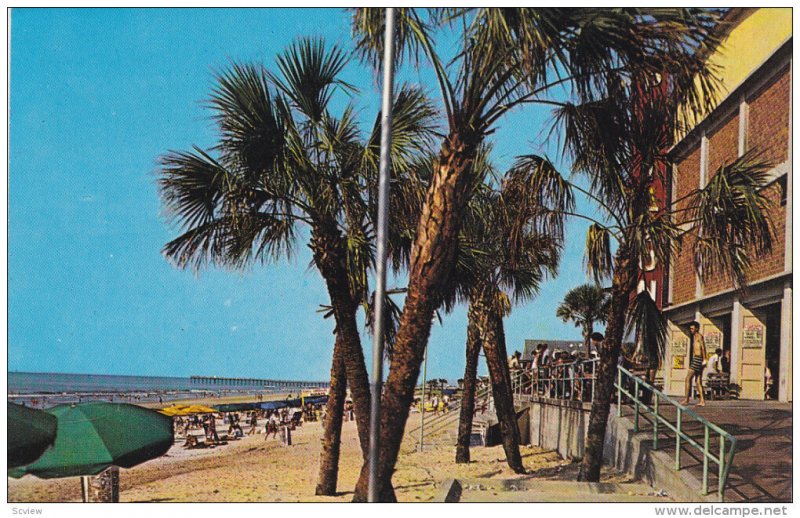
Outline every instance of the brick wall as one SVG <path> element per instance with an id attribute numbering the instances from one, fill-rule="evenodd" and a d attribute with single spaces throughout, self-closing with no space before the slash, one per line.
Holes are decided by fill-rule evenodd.
<path id="1" fill-rule="evenodd" d="M 699 143 L 695 149 L 681 160 L 677 162 L 677 170 L 673 177 L 673 189 L 675 193 L 674 197 L 677 201 L 684 197 L 693 190 L 698 189 L 699 185 L 700 171 L 700 148 Z M 676 203 L 676 209 L 681 209 L 685 207 L 687 200 L 683 200 Z"/>
<path id="2" fill-rule="evenodd" d="M 679 250 L 674 259 L 673 275 L 672 304 L 675 305 L 695 299 L 696 281 L 695 270 L 693 264 L 693 247 L 695 239 L 692 234 L 686 234 Z"/>
<path id="3" fill-rule="evenodd" d="M 773 215 L 772 219 L 776 234 L 773 241 L 773 248 L 772 253 L 765 257 L 761 258 L 755 258 L 754 253 L 751 251 L 751 266 L 750 281 L 751 283 L 763 278 L 783 272 L 785 263 L 785 241 L 786 207 L 780 205 L 780 198 L 782 189 L 777 181 L 765 189 L 765 193 L 769 199 L 773 202 Z"/>
<path id="4" fill-rule="evenodd" d="M 788 160 L 789 110 L 791 81 L 788 66 L 765 86 L 747 97 L 749 107 L 747 137 L 747 148 L 763 151 L 762 158 L 777 166 Z M 783 185 L 779 182 L 774 182 L 764 192 L 772 202 L 772 220 L 775 231 L 772 253 L 758 259 L 751 250 L 751 269 L 749 279 L 753 283 L 784 271 L 786 208 L 780 205 Z M 719 167 L 736 159 L 738 152 L 739 118 L 737 110 L 712 133 L 708 135 L 707 176 L 711 177 Z M 673 281 L 673 304 L 679 304 L 695 299 L 696 283 L 692 253 L 693 237 L 687 236 L 674 260 Z M 683 160 L 678 162 L 675 183 L 676 199 L 698 187 L 700 164 L 700 146 L 696 146 Z M 711 295 L 734 287 L 732 279 L 725 274 L 715 274 L 703 287 L 703 295 Z M 677 208 L 682 208 L 683 204 L 679 203 Z"/>
<path id="5" fill-rule="evenodd" d="M 717 130 L 708 137 L 708 180 L 716 173 L 717 169 L 734 161 L 738 156 L 739 127 L 740 119 L 737 110 L 726 121 L 719 126 Z M 716 271 L 711 278 L 706 280 L 703 286 L 704 295 L 715 293 L 734 287 L 731 276 Z"/>
<path id="6" fill-rule="evenodd" d="M 679 304 L 695 298 L 695 287 L 696 281 L 693 264 L 692 246 L 694 242 L 693 237 L 687 235 L 680 250 L 673 259 L 674 263 L 673 271 L 672 304 Z M 676 170 L 673 176 L 674 199 L 678 200 L 699 187 L 700 171 L 700 148 L 699 143 L 693 151 L 688 154 L 676 164 Z M 675 208 L 679 210 L 685 207 L 686 200 L 677 203 Z M 680 213 L 679 220 L 685 217 L 687 213 Z"/>
<path id="7" fill-rule="evenodd" d="M 791 81 L 787 67 L 768 85 L 748 97 L 749 109 L 747 141 L 747 149 L 756 149 L 764 151 L 763 158 L 776 165 L 780 164 L 788 159 L 789 108 Z"/>
<path id="8" fill-rule="evenodd" d="M 723 123 L 719 127 L 716 131 L 708 136 L 708 161 L 706 182 L 713 177 L 716 172 L 719 168 L 732 162 L 738 157 L 739 123 L 739 116 L 737 111 Z"/>

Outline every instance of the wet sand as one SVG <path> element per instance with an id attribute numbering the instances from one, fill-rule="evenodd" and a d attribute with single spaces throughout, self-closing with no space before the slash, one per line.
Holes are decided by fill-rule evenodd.
<path id="1" fill-rule="evenodd" d="M 355 422 L 344 422 L 338 486 L 340 493 L 333 497 L 319 497 L 314 495 L 319 465 L 322 430 L 320 422 L 309 422 L 293 431 L 293 446 L 283 447 L 279 440 L 259 434 L 210 449 L 184 450 L 179 441 L 165 456 L 120 472 L 120 502 L 349 502 L 362 465 Z M 467 465 L 454 464 L 455 446 L 443 446 L 421 453 L 415 451 L 415 441 L 407 434 L 393 480 L 399 501 L 414 502 L 431 501 L 436 497 L 444 481 L 449 478 L 499 478 L 510 479 L 535 476 L 550 479 L 574 480 L 574 464 L 559 458 L 556 453 L 525 446 L 521 448 L 524 464 L 534 475 L 516 475 L 508 469 L 502 447 L 472 447 L 472 462 Z M 75 502 L 81 499 L 80 478 L 45 480 L 27 476 L 20 480 L 8 479 L 8 502 Z M 411 414 L 407 429 L 413 428 L 419 421 L 419 414 Z M 258 428 L 263 431 L 263 418 Z M 217 431 L 225 432 L 221 425 Z M 246 433 L 250 426 L 243 426 Z"/>

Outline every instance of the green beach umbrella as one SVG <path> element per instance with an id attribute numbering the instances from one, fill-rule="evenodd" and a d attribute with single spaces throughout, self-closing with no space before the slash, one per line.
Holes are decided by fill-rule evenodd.
<path id="1" fill-rule="evenodd" d="M 7 414 L 8 418 L 7 427 L 8 434 L 7 449 L 8 467 L 13 468 L 30 463 L 40 457 L 48 447 L 54 443 L 56 437 L 57 419 L 52 415 L 46 412 L 7 402 Z"/>
<path id="2" fill-rule="evenodd" d="M 58 426 L 55 444 L 33 463 L 8 471 L 9 475 L 17 479 L 28 473 L 44 479 L 77 476 L 96 475 L 111 466 L 128 468 L 165 454 L 174 442 L 172 418 L 139 406 L 121 403 L 90 402 L 76 405 L 59 405 L 46 411 L 57 418 Z"/>

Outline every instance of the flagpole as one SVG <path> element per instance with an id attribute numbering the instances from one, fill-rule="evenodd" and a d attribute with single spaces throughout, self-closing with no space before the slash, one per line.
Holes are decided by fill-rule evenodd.
<path id="1" fill-rule="evenodd" d="M 394 8 L 386 8 L 386 19 L 383 73 L 383 91 L 381 115 L 381 140 L 380 155 L 377 236 L 376 287 L 374 304 L 375 326 L 373 337 L 373 355 L 370 426 L 369 473 L 368 502 L 378 502 L 380 497 L 378 482 L 378 470 L 380 446 L 380 421 L 383 369 L 384 333 L 384 304 L 386 289 L 386 272 L 388 229 L 388 203 L 390 176 L 390 159 L 394 68 Z"/>

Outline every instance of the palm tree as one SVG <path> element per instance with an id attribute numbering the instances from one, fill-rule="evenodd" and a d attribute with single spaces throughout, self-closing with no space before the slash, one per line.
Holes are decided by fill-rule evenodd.
<path id="1" fill-rule="evenodd" d="M 528 204 L 533 198 L 519 196 L 517 170 L 513 167 L 505 176 L 506 180 L 499 192 L 483 189 L 476 194 L 470 204 L 461 232 L 459 243 L 460 257 L 453 280 L 456 284 L 456 293 L 469 304 L 468 315 L 467 354 L 456 457 L 456 463 L 469 463 L 469 440 L 471 433 L 479 347 L 483 346 L 491 381 L 493 395 L 508 465 L 514 472 L 524 472 L 519 449 L 519 437 L 504 335 L 503 318 L 510 313 L 512 305 L 529 299 L 535 295 L 546 274 L 555 275 L 561 250 L 559 245 L 549 237 L 536 232 L 535 220 L 542 213 Z"/>
<path id="2" fill-rule="evenodd" d="M 301 39 L 277 58 L 277 75 L 257 65 L 234 64 L 218 76 L 209 104 L 220 133 L 220 141 L 212 150 L 218 157 L 198 148 L 188 152 L 169 152 L 161 158 L 160 194 L 167 209 L 184 228 L 184 232 L 164 247 L 164 255 L 178 266 L 200 268 L 209 263 L 238 269 L 257 262 L 271 262 L 291 255 L 298 238 L 298 224 L 308 228 L 314 264 L 326 283 L 336 324 L 331 377 L 331 389 L 317 494 L 334 494 L 336 486 L 341 418 L 346 384 L 351 387 L 363 455 L 368 454 L 369 386 L 355 315 L 370 293 L 366 277 L 374 259 L 371 239 L 373 231 L 370 190 L 377 177 L 379 125 L 363 141 L 350 104 L 337 119 L 328 110 L 334 92 L 355 90 L 337 77 L 348 62 L 342 50 L 334 47 L 327 51 L 321 39 Z M 392 167 L 402 169 L 415 152 L 425 148 L 430 135 L 433 109 L 417 89 L 402 87 L 395 98 L 396 144 L 392 150 Z"/>
<path id="3" fill-rule="evenodd" d="M 408 291 L 394 345 L 394 350 L 382 403 L 378 481 L 382 501 L 392 500 L 389 488 L 430 329 L 432 313 L 441 305 L 455 265 L 461 220 L 474 188 L 471 166 L 482 143 L 507 111 L 532 102 L 562 107 L 556 87 L 561 86 L 582 99 L 603 99 L 610 79 L 635 70 L 694 70 L 703 65 L 702 60 L 682 59 L 704 44 L 705 37 L 714 25 L 715 17 L 697 9 L 494 9 L 437 9 L 424 14 L 412 8 L 397 9 L 396 56 L 398 63 L 407 58 L 419 65 L 421 54 L 433 66 L 448 127 L 436 160 L 436 169 L 425 198 L 410 254 Z M 374 64 L 380 62 L 384 17 L 379 9 L 359 9 L 354 12 L 353 25 L 363 57 Z M 458 48 L 453 59 L 447 60 L 437 51 L 433 38 L 435 31 L 454 30 Z M 363 465 L 354 500 L 361 501 L 367 499 L 368 465 Z M 543 224 L 548 233 L 559 233 L 559 217 L 552 217 Z M 546 192 L 536 194 L 542 199 Z"/>
<path id="4" fill-rule="evenodd" d="M 474 410 L 478 355 L 483 347 L 489 368 L 495 404 L 508 463 L 514 472 L 524 472 L 519 449 L 519 438 L 508 366 L 502 318 L 510 313 L 512 301 L 504 290 L 511 290 L 515 302 L 526 300 L 536 293 L 545 273 L 554 274 L 560 251 L 552 239 L 535 231 L 535 223 L 544 213 L 525 203 L 533 199 L 522 199 L 514 182 L 515 170 L 510 171 L 504 188 L 496 191 L 486 181 L 496 175 L 488 159 L 489 149 L 482 147 L 471 167 L 480 173 L 473 175 L 473 181 L 479 184 L 466 212 L 459 237 L 459 251 L 455 274 L 451 276 L 443 306 L 449 312 L 460 302 L 468 303 L 468 333 L 465 378 L 459 381 L 463 388 L 456 462 L 469 463 L 469 441 Z M 400 268 L 407 260 L 427 186 L 434 174 L 434 157 L 423 157 L 406 174 L 396 178 L 391 198 L 394 216 L 390 229 L 392 257 L 396 258 L 395 267 Z M 439 380 L 442 387 L 447 380 Z"/>
<path id="5" fill-rule="evenodd" d="M 565 322 L 572 320 L 576 327 L 581 327 L 587 354 L 590 353 L 590 343 L 589 339 L 594 330 L 594 322 L 605 323 L 609 299 L 605 290 L 595 284 L 584 284 L 570 290 L 565 296 L 563 301 L 556 310 L 556 316 L 560 318 Z"/>
<path id="6" fill-rule="evenodd" d="M 605 431 L 620 349 L 626 325 L 638 327 L 637 334 L 647 339 L 658 355 L 663 349 L 666 326 L 647 292 L 634 297 L 641 274 L 639 266 L 655 259 L 665 265 L 687 235 L 693 237 L 694 266 L 703 281 L 720 274 L 732 275 L 740 287 L 746 286 L 751 257 L 762 257 L 772 249 L 773 229 L 767 215 L 770 203 L 761 190 L 766 184 L 768 166 L 752 151 L 715 171 L 705 188 L 695 190 L 665 209 L 652 211 L 650 188 L 666 169 L 665 150 L 678 128 L 678 113 L 681 106 L 696 114 L 706 107 L 683 102 L 694 94 L 694 77 L 673 72 L 664 79 L 652 74 L 616 82 L 605 99 L 580 102 L 563 108 L 558 116 L 566 127 L 566 147 L 574 158 L 573 171 L 588 178 L 591 187 L 585 194 L 596 201 L 606 218 L 590 224 L 586 241 L 589 270 L 598 282 L 611 279 L 611 295 L 604 346 L 600 349 L 600 365 L 588 430 L 587 443 L 580 474 L 581 480 L 598 481 Z M 566 181 L 553 169 L 534 174 L 537 183 L 556 184 L 563 190 L 559 197 L 578 187 Z M 557 212 L 566 217 L 573 215 L 573 207 L 558 203 Z M 699 69 L 701 83 L 713 80 L 708 70 Z M 612 258 L 611 240 L 617 241 L 617 248 Z"/>

